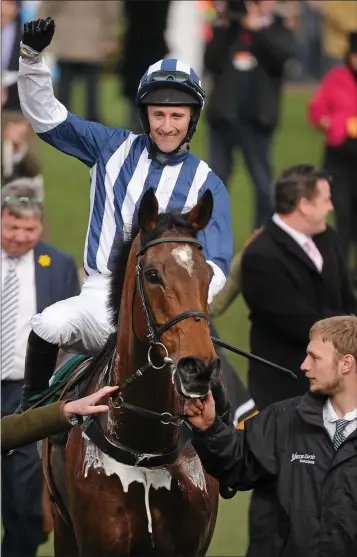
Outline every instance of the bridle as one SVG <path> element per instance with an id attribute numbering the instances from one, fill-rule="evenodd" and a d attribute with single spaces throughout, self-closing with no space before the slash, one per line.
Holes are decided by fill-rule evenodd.
<path id="1" fill-rule="evenodd" d="M 162 325 L 157 324 L 153 315 L 144 287 L 142 263 L 142 257 L 149 247 L 165 243 L 191 243 L 201 250 L 203 246 L 197 239 L 190 237 L 164 237 L 147 242 L 136 254 L 137 259 L 136 272 L 136 288 L 139 293 L 146 324 L 146 338 L 149 344 L 146 363 L 123 382 L 119 386 L 118 393 L 111 397 L 113 407 L 117 409 L 126 409 L 134 412 L 142 416 L 157 419 L 164 425 L 172 425 L 178 427 L 187 419 L 187 415 L 180 413 L 173 414 L 169 412 L 155 412 L 123 401 L 123 389 L 139 379 L 150 369 L 161 370 L 168 365 L 172 366 L 174 362 L 170 356 L 166 347 L 161 341 L 162 334 L 178 323 L 189 318 L 193 318 L 197 320 L 204 319 L 209 327 L 209 319 L 207 314 L 201 311 L 189 310 L 179 314 Z M 102 451 L 118 461 L 129 465 L 156 466 L 167 464 L 174 461 L 182 447 L 180 436 L 177 446 L 171 452 L 151 455 L 139 453 L 119 443 L 113 444 L 108 438 L 95 417 L 91 416 L 83 426 L 83 431 L 98 447 Z M 152 361 L 151 354 L 154 347 L 161 347 L 165 354 L 159 366 Z M 109 374 L 113 377 L 113 368 L 115 360 L 115 353 L 108 365 Z M 135 295 L 135 291 L 132 299 L 134 304 Z"/>
<path id="2" fill-rule="evenodd" d="M 195 238 L 176 237 L 162 237 L 147 243 L 137 252 L 138 262 L 136 268 L 136 275 L 137 287 L 141 298 L 142 306 L 146 322 L 147 332 L 147 339 L 149 342 L 150 348 L 156 344 L 161 344 L 160 339 L 162 334 L 176 324 L 188 318 L 193 317 L 197 320 L 204 319 L 208 322 L 208 315 L 201 311 L 190 310 L 181 313 L 169 320 L 161 326 L 157 325 L 153 316 L 150 305 L 148 301 L 143 282 L 143 274 L 141 262 L 142 255 L 152 246 L 164 243 L 189 243 L 193 244 L 201 250 L 203 247 L 201 243 Z"/>
<path id="3" fill-rule="evenodd" d="M 209 327 L 209 322 L 208 315 L 202 311 L 192 310 L 188 310 L 177 315 L 162 325 L 157 324 L 152 313 L 151 307 L 146 294 L 144 285 L 142 263 L 142 257 L 147 250 L 153 246 L 165 243 L 191 243 L 201 250 L 203 246 L 197 239 L 189 237 L 163 237 L 148 242 L 143 246 L 139 250 L 136 254 L 137 259 L 136 272 L 136 288 L 139 293 L 146 324 L 146 338 L 149 344 L 146 364 L 137 370 L 119 386 L 119 394 L 113 395 L 112 403 L 115 408 L 126 408 L 144 416 L 148 416 L 159 419 L 165 425 L 171 424 L 179 426 L 186 417 L 186 414 L 172 414 L 168 412 L 158 413 L 124 402 L 122 394 L 122 389 L 131 384 L 141 377 L 150 369 L 160 370 L 174 363 L 168 352 L 167 348 L 161 341 L 162 334 L 178 323 L 189 318 L 193 318 L 196 320 L 204 319 Z M 163 349 L 164 355 L 162 361 L 159 365 L 153 362 L 152 356 L 152 352 L 155 347 Z M 135 293 L 134 291 L 133 302 L 135 298 Z"/>

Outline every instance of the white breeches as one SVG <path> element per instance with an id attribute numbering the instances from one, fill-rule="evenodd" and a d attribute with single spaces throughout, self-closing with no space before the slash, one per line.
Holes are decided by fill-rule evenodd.
<path id="1" fill-rule="evenodd" d="M 35 333 L 48 342 L 59 344 L 61 348 L 67 351 L 77 353 L 95 353 L 103 347 L 110 333 L 115 332 L 111 322 L 111 316 L 107 306 L 107 301 L 109 289 L 109 278 L 98 274 L 94 274 L 86 278 L 81 291 L 79 295 L 56 303 L 45 309 L 42 313 L 35 315 L 32 319 L 31 324 Z"/>

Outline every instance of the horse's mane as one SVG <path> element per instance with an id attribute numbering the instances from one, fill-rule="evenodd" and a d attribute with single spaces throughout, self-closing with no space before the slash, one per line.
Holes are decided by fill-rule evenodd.
<path id="1" fill-rule="evenodd" d="M 128 261 L 132 245 L 139 231 L 139 227 L 134 227 L 128 240 L 118 243 L 114 253 L 108 303 L 109 309 L 112 316 L 112 325 L 116 328 L 118 323 L 122 293 Z M 141 247 L 148 242 L 161 237 L 167 231 L 185 234 L 195 238 L 196 232 L 192 227 L 187 218 L 187 215 L 176 212 L 164 213 L 159 214 L 156 227 L 149 232 L 141 234 Z"/>

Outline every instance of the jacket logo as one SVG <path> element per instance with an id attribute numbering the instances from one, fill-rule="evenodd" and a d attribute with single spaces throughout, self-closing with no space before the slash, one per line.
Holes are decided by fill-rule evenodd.
<path id="1" fill-rule="evenodd" d="M 296 460 L 300 462 L 301 463 L 311 464 L 315 464 L 315 455 L 313 454 L 304 454 L 292 453 L 291 458 L 291 462 L 295 461 Z"/>

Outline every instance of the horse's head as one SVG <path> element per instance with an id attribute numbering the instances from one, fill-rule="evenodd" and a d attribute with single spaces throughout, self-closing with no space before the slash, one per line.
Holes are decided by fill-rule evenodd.
<path id="1" fill-rule="evenodd" d="M 159 214 L 158 203 L 153 190 L 149 189 L 143 197 L 139 209 L 138 218 L 140 234 L 135 242 L 137 262 L 137 287 L 139 302 L 137 311 L 134 315 L 135 329 L 137 336 L 142 339 L 146 337 L 153 346 L 149 351 L 149 358 L 154 357 L 155 352 L 160 352 L 159 360 L 166 356 L 172 359 L 173 377 L 175 386 L 180 395 L 187 397 L 200 397 L 207 394 L 210 382 L 215 381 L 219 373 L 219 363 L 211 340 L 208 319 L 208 291 L 213 272 L 202 252 L 202 247 L 196 237 L 198 232 L 206 227 L 211 217 L 213 206 L 213 195 L 208 189 L 192 210 L 185 214 Z M 141 311 L 141 320 L 137 315 Z"/>

